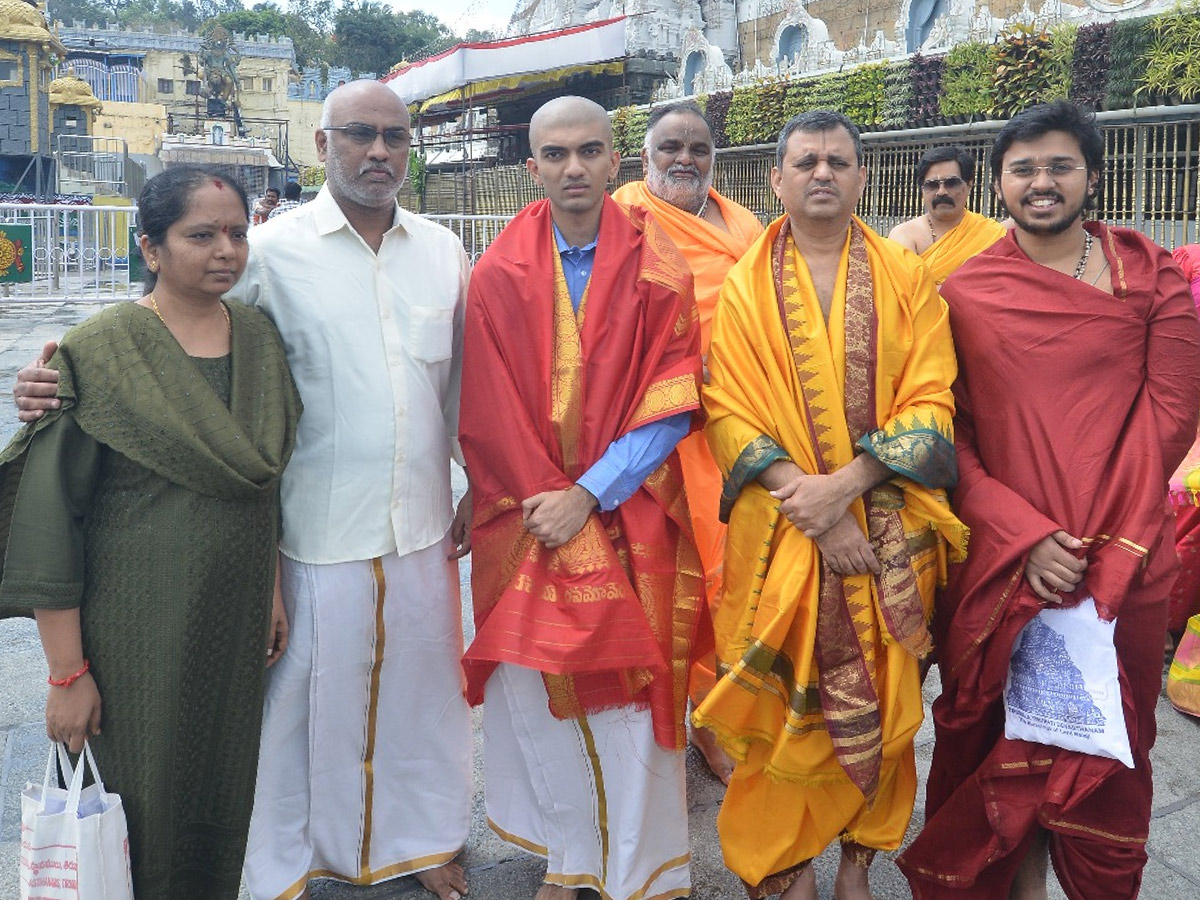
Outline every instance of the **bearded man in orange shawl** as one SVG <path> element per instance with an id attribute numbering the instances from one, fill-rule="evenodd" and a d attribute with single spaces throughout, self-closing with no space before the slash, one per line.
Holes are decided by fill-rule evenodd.
<path id="1" fill-rule="evenodd" d="M 485 796 L 489 823 L 502 838 L 549 860 L 538 900 L 569 900 L 588 887 L 613 900 L 686 897 L 690 891 L 683 757 L 688 668 L 697 630 L 708 617 L 675 444 L 688 432 L 699 403 L 701 364 L 691 274 L 675 246 L 645 210 L 619 206 L 604 191 L 619 165 L 607 114 L 590 100 L 567 96 L 541 106 L 530 123 L 530 171 L 549 199 L 526 207 L 493 243 L 474 270 L 468 295 L 460 430 L 474 496 L 473 573 L 476 636 L 464 659 L 470 703 L 484 702 Z"/>
<path id="2" fill-rule="evenodd" d="M 721 677 L 693 717 L 716 732 L 736 764 L 717 823 L 727 864 L 756 898 L 780 892 L 785 900 L 816 900 L 816 881 L 810 861 L 837 838 L 844 844 L 834 891 L 841 900 L 869 900 L 868 868 L 875 851 L 898 848 L 912 812 L 917 787 L 913 739 L 923 717 L 918 661 L 932 649 L 926 621 L 949 546 L 961 556 L 967 536 L 949 510 L 943 490 L 955 482 L 951 385 L 956 372 L 947 314 L 927 270 L 914 254 L 880 237 L 852 215 L 867 180 L 857 128 L 839 113 L 818 110 L 795 117 L 782 130 L 771 184 L 786 211 L 730 271 L 715 315 L 704 399 L 709 443 L 725 480 L 720 511 L 729 524 L 723 594 L 714 620 Z"/>
<path id="3" fill-rule="evenodd" d="M 960 475 L 954 506 L 972 532 L 970 553 L 938 601 L 938 643 L 943 692 L 934 705 L 936 740 L 928 786 L 926 827 L 899 860 L 918 900 L 1027 900 L 1046 896 L 1047 843 L 1059 881 L 1069 900 L 1131 900 L 1139 893 L 1151 812 L 1152 784 L 1149 753 L 1155 739 L 1167 599 L 1178 568 L 1166 484 L 1196 436 L 1200 372 L 1200 327 L 1187 284 L 1167 252 L 1136 232 L 1083 221 L 1101 181 L 1104 140 L 1092 117 L 1064 100 L 1020 112 L 1000 130 L 991 154 L 993 187 L 1017 225 L 1008 237 L 964 265 L 944 284 L 960 365 L 955 426 Z M 1115 622 L 1114 641 L 1133 768 L 1111 758 L 1005 737 L 1004 691 L 1015 639 L 1042 608 L 1078 603 L 1090 595 L 1101 618 Z"/>
<path id="4" fill-rule="evenodd" d="M 647 208 L 682 252 L 695 279 L 695 299 L 699 315 L 702 357 L 707 357 L 713 316 L 721 287 L 731 266 L 737 262 L 764 229 L 751 211 L 717 192 L 712 186 L 714 145 L 711 128 L 698 104 L 690 99 L 657 106 L 649 117 L 642 158 L 645 181 L 627 183 L 612 194 L 618 202 Z M 702 432 L 697 431 L 682 440 L 678 447 L 696 540 L 705 574 L 705 591 L 710 608 L 716 603 L 721 584 L 726 526 L 719 519 L 721 477 Z M 691 736 L 714 773 L 726 784 L 734 766 L 708 730 L 696 729 Z M 698 705 L 715 684 L 715 658 L 710 655 L 696 661 L 692 669 L 689 693 L 693 705 Z"/>
<path id="5" fill-rule="evenodd" d="M 1006 228 L 994 220 L 968 210 L 966 205 L 974 185 L 976 159 L 958 144 L 931 148 L 921 158 L 915 171 L 916 182 L 922 194 L 925 213 L 894 227 L 888 237 L 919 254 L 928 266 L 938 287 L 969 258 L 983 251 L 1005 235 Z"/>

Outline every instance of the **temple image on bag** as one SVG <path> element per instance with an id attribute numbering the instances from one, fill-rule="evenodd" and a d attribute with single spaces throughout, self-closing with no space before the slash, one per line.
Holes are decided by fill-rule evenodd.
<path id="1" fill-rule="evenodd" d="M 1019 649 L 1011 656 L 1010 681 L 1006 693 L 1009 706 L 1027 717 L 1061 725 L 1067 725 L 1097 732 L 1103 731 L 1107 720 L 1096 705 L 1086 687 L 1082 674 L 1072 661 L 1066 649 L 1064 637 L 1036 618 L 1026 627 Z"/>

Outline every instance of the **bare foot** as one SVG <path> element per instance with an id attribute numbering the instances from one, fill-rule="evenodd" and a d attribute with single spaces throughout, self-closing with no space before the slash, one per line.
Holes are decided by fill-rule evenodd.
<path id="1" fill-rule="evenodd" d="M 818 900 L 818 896 L 815 869 L 812 864 L 809 864 L 796 880 L 780 896 L 780 900 Z"/>
<path id="2" fill-rule="evenodd" d="M 464 871 L 460 864 L 452 861 L 440 866 L 415 873 L 415 877 L 426 890 L 434 894 L 441 900 L 460 900 L 467 892 L 467 883 Z"/>
<path id="3" fill-rule="evenodd" d="M 869 887 L 868 868 L 857 865 L 843 852 L 835 878 L 833 895 L 836 900 L 873 900 Z"/>
<path id="4" fill-rule="evenodd" d="M 533 900 L 574 900 L 578 897 L 579 891 L 574 888 L 570 888 L 554 884 L 544 883 L 539 889 Z"/>
<path id="5" fill-rule="evenodd" d="M 712 773 L 726 785 L 728 785 L 734 769 L 734 762 L 718 743 L 716 736 L 712 731 L 706 728 L 691 727 L 690 732 L 690 742 L 699 749 Z"/>
<path id="6" fill-rule="evenodd" d="M 1020 864 L 1009 893 L 1010 900 L 1047 900 L 1048 894 L 1047 880 L 1048 876 L 1048 839 L 1046 831 L 1039 827 L 1026 855 Z"/>

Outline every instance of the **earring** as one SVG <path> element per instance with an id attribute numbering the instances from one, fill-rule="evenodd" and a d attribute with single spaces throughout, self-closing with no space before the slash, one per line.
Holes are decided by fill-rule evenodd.
<path id="1" fill-rule="evenodd" d="M 149 271 L 155 274 L 158 270 L 158 262 L 155 260 L 151 260 L 148 264 Z"/>

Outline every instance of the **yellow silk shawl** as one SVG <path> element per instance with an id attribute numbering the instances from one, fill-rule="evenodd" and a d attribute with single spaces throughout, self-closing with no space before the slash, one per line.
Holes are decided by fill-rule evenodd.
<path id="1" fill-rule="evenodd" d="M 901 753 L 922 721 L 917 658 L 930 650 L 927 626 L 935 586 L 944 576 L 948 545 L 955 560 L 965 554 L 966 529 L 950 512 L 943 488 L 954 482 L 951 385 L 957 372 L 946 309 L 923 264 L 855 219 L 848 232 L 827 327 L 806 266 L 796 252 L 785 217 L 773 223 L 729 274 L 718 306 L 709 358 L 711 382 L 704 390 L 708 439 L 726 482 L 721 511 L 729 523 L 723 596 L 714 618 L 721 680 L 695 713 L 695 723 L 713 728 L 734 758 L 744 761 L 751 741 L 770 745 L 765 771 L 773 779 L 818 783 L 849 778 L 868 799 L 876 792 L 882 756 Z M 885 572 L 880 576 L 832 576 L 816 545 L 779 513 L 779 504 L 754 478 L 775 459 L 790 459 L 809 474 L 835 470 L 853 460 L 855 452 L 870 452 L 900 474 L 871 493 L 871 514 L 892 527 L 868 529 L 865 503 L 856 499 L 851 509 L 875 545 Z M 838 667 L 822 680 L 817 665 L 818 608 L 841 613 L 835 627 L 823 628 L 825 657 Z M 848 421 L 865 417 L 878 424 L 855 444 Z"/>

